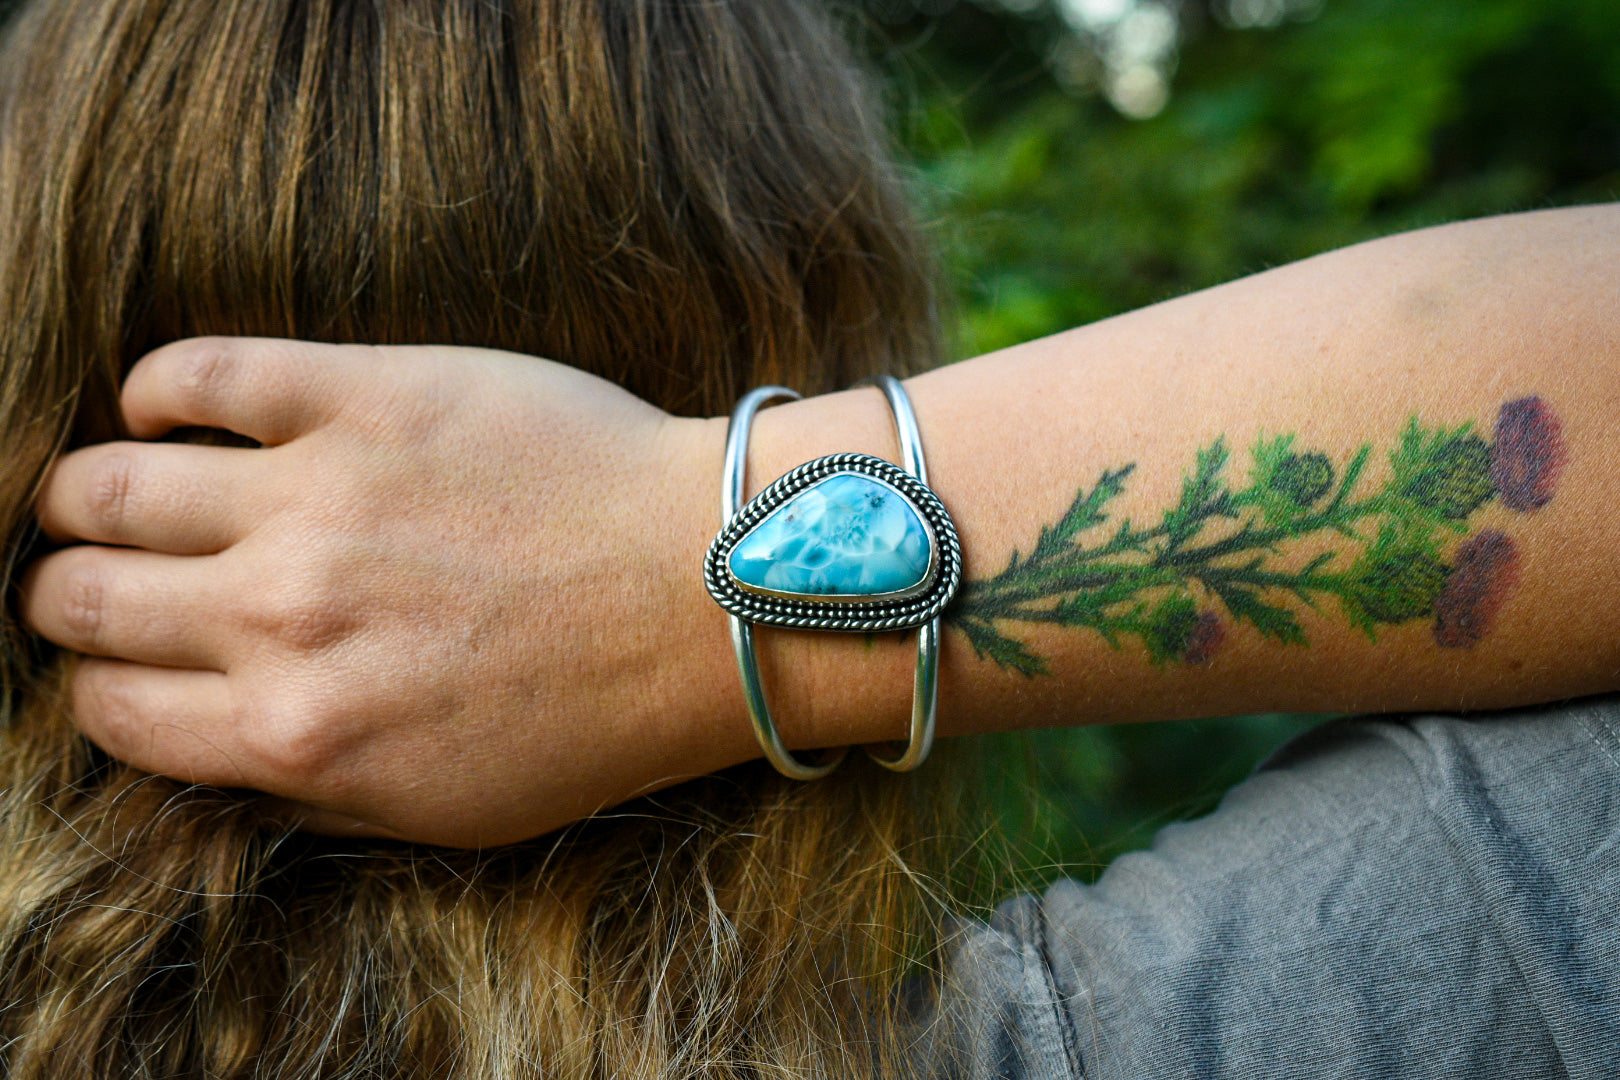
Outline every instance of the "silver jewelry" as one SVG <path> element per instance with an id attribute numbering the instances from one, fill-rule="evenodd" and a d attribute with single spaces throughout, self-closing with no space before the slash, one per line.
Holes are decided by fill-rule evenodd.
<path id="1" fill-rule="evenodd" d="M 784 775 L 807 780 L 824 776 L 843 759 L 843 748 L 818 764 L 806 764 L 785 748 L 770 716 L 753 647 L 752 624 L 857 632 L 919 627 L 910 736 L 905 751 L 892 759 L 867 750 L 877 762 L 898 772 L 913 769 L 928 755 L 935 734 L 939 615 L 959 586 L 962 572 L 960 544 L 950 516 L 927 484 L 918 425 L 903 386 L 889 375 L 868 379 L 883 391 L 893 413 L 905 469 L 866 454 L 840 453 L 809 461 L 777 479 L 742 508 L 749 429 L 756 410 L 775 397 L 799 398 L 799 393 L 777 385 L 757 388 L 739 400 L 729 424 L 722 498 L 723 527 L 708 551 L 704 571 L 706 587 L 730 617 L 732 638 L 752 722 L 767 759 Z"/>

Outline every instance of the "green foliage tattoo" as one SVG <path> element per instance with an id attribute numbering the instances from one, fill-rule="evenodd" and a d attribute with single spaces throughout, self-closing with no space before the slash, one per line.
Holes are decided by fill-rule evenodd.
<path id="1" fill-rule="evenodd" d="M 1550 502 L 1565 460 L 1561 422 L 1538 397 L 1527 397 L 1503 404 L 1490 442 L 1469 421 L 1455 427 L 1426 427 L 1414 416 L 1389 454 L 1390 473 L 1383 485 L 1371 491 L 1361 482 L 1372 450 L 1365 444 L 1338 468 L 1326 453 L 1298 446 L 1295 434 L 1259 438 L 1250 449 L 1246 475 L 1237 485 L 1224 437 L 1199 451 L 1176 504 L 1153 525 L 1109 521 L 1108 506 L 1122 494 L 1135 465 L 1106 470 L 1090 489 L 1081 488 L 1063 518 L 1043 528 L 1027 556 L 1014 551 L 1005 569 L 992 578 L 966 582 L 948 617 L 982 658 L 1029 677 L 1047 672 L 1047 663 L 1007 628 L 1022 622 L 1093 630 L 1116 649 L 1135 638 L 1155 664 L 1205 662 L 1215 655 L 1234 627 L 1246 625 L 1266 639 L 1293 646 L 1308 643 L 1301 609 L 1317 610 L 1330 597 L 1345 620 L 1376 641 L 1378 627 L 1429 619 L 1437 645 L 1470 648 L 1487 634 L 1518 577 L 1519 554 L 1510 535 L 1470 523 L 1476 512 L 1493 501 L 1520 513 L 1534 512 Z"/>

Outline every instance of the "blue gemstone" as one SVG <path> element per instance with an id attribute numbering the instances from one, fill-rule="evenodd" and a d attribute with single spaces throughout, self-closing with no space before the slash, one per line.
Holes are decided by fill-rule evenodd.
<path id="1" fill-rule="evenodd" d="M 906 591 L 924 583 L 930 567 L 930 534 L 919 512 L 903 494 L 889 484 L 863 475 L 846 473 L 833 475 L 798 493 L 755 526 L 734 548 L 729 559 L 730 572 L 740 585 L 758 590 L 822 598 L 859 598 Z"/>

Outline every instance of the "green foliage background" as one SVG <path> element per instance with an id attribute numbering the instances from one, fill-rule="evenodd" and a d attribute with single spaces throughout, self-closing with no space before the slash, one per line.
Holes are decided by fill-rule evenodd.
<path id="1" fill-rule="evenodd" d="M 896 128 L 942 251 L 955 305 L 957 355 L 967 357 L 1371 237 L 1459 218 L 1615 198 L 1620 185 L 1620 5 L 1610 0 L 879 0 L 862 0 L 851 12 L 852 31 L 887 78 Z M 1025 859 L 1057 858 L 1066 872 L 1088 877 L 1116 854 L 1147 842 L 1158 825 L 1205 810 L 1274 746 L 1312 721 L 1305 717 L 1264 716 L 1036 734 L 1000 744 L 997 799 Z M 1169 92 L 1161 111 L 1145 120 L 1124 117 L 1103 91 L 1124 21 L 1144 6 L 1172 15 L 1176 39 L 1158 62 Z"/>

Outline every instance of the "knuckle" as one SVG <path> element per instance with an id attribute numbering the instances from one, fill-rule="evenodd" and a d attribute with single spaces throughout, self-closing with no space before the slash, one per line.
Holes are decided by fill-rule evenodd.
<path id="1" fill-rule="evenodd" d="M 105 616 L 105 581 L 100 567 L 93 561 L 79 560 L 67 570 L 62 584 L 61 615 L 64 628 L 79 644 L 93 646 L 101 640 Z"/>
<path id="2" fill-rule="evenodd" d="M 352 742 L 336 716 L 315 702 L 284 695 L 276 704 L 254 708 L 244 720 L 242 729 L 255 757 L 269 773 L 300 793 L 308 794 L 319 787 L 345 760 Z"/>
<path id="3" fill-rule="evenodd" d="M 203 338 L 190 343 L 188 347 L 175 358 L 174 386 L 183 397 L 204 404 L 213 402 L 221 398 L 242 361 L 231 340 L 227 338 Z"/>
<path id="4" fill-rule="evenodd" d="M 91 466 L 86 483 L 87 508 L 92 520 L 105 531 L 115 533 L 127 520 L 130 504 L 130 496 L 134 485 L 136 465 L 133 457 L 129 453 L 116 452 L 103 455 Z"/>
<path id="5" fill-rule="evenodd" d="M 286 592 L 270 604 L 267 616 L 269 634 L 276 640 L 298 652 L 320 652 L 341 643 L 350 634 L 352 619 L 328 591 L 315 586 Z"/>
<path id="6" fill-rule="evenodd" d="M 106 664 L 82 663 L 73 678 L 72 695 L 75 721 L 95 742 L 114 756 L 127 757 L 128 733 L 137 726 L 140 716 L 140 704 L 126 682 L 118 678 Z"/>

